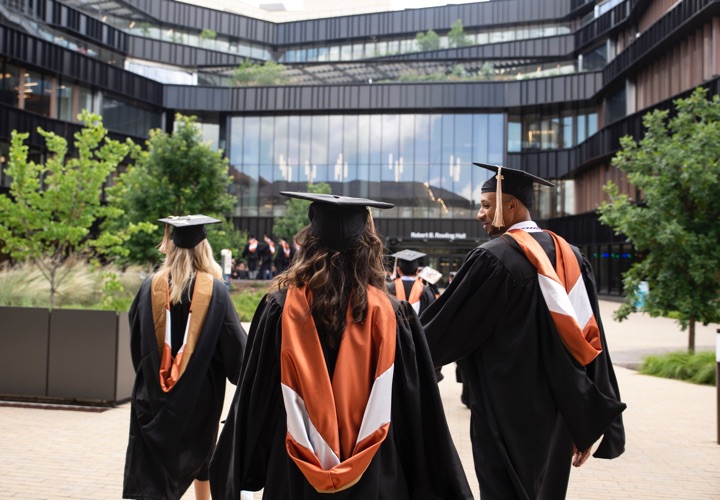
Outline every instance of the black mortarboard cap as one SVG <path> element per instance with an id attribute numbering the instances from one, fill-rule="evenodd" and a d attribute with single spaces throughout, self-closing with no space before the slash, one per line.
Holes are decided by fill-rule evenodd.
<path id="1" fill-rule="evenodd" d="M 222 222 L 220 220 L 200 214 L 195 215 L 181 216 L 172 216 L 165 218 L 159 219 L 159 221 L 173 227 L 172 240 L 175 246 L 188 249 L 194 247 L 207 237 L 207 233 L 205 225 Z"/>
<path id="2" fill-rule="evenodd" d="M 502 219 L 501 200 L 502 194 L 506 193 L 515 197 L 529 209 L 533 208 L 534 202 L 534 193 L 533 184 L 536 183 L 552 187 L 556 186 L 553 183 L 534 175 L 524 171 L 500 166 L 496 165 L 474 162 L 474 165 L 481 167 L 500 174 L 491 176 L 481 187 L 481 192 L 495 192 L 497 195 L 497 204 L 495 216 L 492 225 L 495 227 L 503 227 Z"/>
<path id="3" fill-rule="evenodd" d="M 368 213 L 368 207 L 384 209 L 394 208 L 393 204 L 361 198 L 315 193 L 281 191 L 279 194 L 288 197 L 311 201 L 308 211 L 308 214 L 314 233 L 324 245 L 335 250 L 343 251 L 351 247 L 359 238 L 367 223 Z"/>

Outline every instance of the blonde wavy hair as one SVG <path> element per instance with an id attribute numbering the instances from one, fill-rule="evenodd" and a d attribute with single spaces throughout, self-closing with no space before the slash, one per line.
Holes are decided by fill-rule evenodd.
<path id="1" fill-rule="evenodd" d="M 166 255 L 164 260 L 158 272 L 168 272 L 170 277 L 170 301 L 172 305 L 181 301 L 183 291 L 190 292 L 189 285 L 197 272 L 205 272 L 218 279 L 223 280 L 222 267 L 215 261 L 210 243 L 205 239 L 193 248 L 189 249 L 177 247 L 169 240 L 163 242 L 163 251 Z"/>

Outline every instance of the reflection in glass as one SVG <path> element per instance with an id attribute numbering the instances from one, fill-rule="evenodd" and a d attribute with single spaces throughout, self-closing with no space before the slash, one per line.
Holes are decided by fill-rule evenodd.
<path id="1" fill-rule="evenodd" d="M 245 216 L 283 216 L 285 199 L 278 195 L 281 190 L 306 190 L 308 183 L 327 182 L 335 194 L 381 199 L 395 204 L 397 209 L 379 213 L 377 217 L 468 218 L 473 217 L 481 183 L 487 178 L 471 165 L 474 160 L 502 164 L 504 151 L 503 114 L 435 114 L 431 115 L 399 114 L 366 115 L 260 116 L 231 117 L 229 157 L 232 165 L 233 191 L 238 197 L 238 212 Z"/>

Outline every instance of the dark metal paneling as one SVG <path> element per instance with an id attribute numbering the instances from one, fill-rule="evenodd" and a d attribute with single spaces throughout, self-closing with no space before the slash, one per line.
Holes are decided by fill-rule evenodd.
<path id="1" fill-rule="evenodd" d="M 461 19 L 465 28 L 486 26 L 490 27 L 505 24 L 534 23 L 565 18 L 570 12 L 570 6 L 566 0 L 545 0 L 541 2 L 533 0 L 505 0 L 479 3 L 415 9 L 300 21 L 278 24 L 277 45 L 322 42 L 329 40 L 360 39 L 372 36 L 389 36 L 401 34 L 413 34 L 431 29 L 437 31 L 447 31 L 457 19 Z"/>
<path id="2" fill-rule="evenodd" d="M 38 127 L 68 139 L 70 153 L 74 152 L 74 148 L 72 138 L 76 132 L 81 131 L 82 125 L 49 118 L 44 116 L 18 109 L 4 104 L 0 104 L 0 137 L 9 138 L 12 131 L 27 132 L 29 136 L 25 143 L 30 146 L 44 149 L 45 139 L 37 131 Z M 128 138 L 132 139 L 136 144 L 143 144 L 146 139 L 112 132 L 107 135 L 113 139 L 123 142 Z"/>
<path id="3" fill-rule="evenodd" d="M 79 35 L 94 42 L 121 52 L 127 52 L 128 44 L 128 35 L 122 31 L 85 14 L 56 0 L 36 0 L 31 7 L 35 15 L 49 24 Z"/>
<path id="4" fill-rule="evenodd" d="M 96 401 L 114 401 L 116 385 L 117 314 L 111 311 L 99 311 L 55 309 L 51 314 L 48 371 L 48 397 L 54 398 Z"/>
<path id="5" fill-rule="evenodd" d="M 655 54 L 665 50 L 677 41 L 682 32 L 691 32 L 699 25 L 703 24 L 712 16 L 720 13 L 720 0 L 683 0 L 678 3 L 631 44 L 604 68 L 604 84 L 608 86 L 631 70 L 637 71 L 650 61 Z"/>
<path id="6" fill-rule="evenodd" d="M 188 67 L 217 66 L 232 66 L 237 65 L 244 61 L 246 57 L 179 44 L 135 36 L 129 36 L 128 56 L 173 65 Z"/>
<path id="7" fill-rule="evenodd" d="M 482 60 L 501 59 L 521 59 L 540 58 L 555 59 L 572 55 L 575 49 L 574 35 L 562 36 L 521 40 L 459 48 L 446 49 L 428 52 L 417 52 L 377 58 L 379 60 L 467 60 L 478 59 Z"/>
<path id="8" fill-rule="evenodd" d="M 533 23 L 562 19 L 570 14 L 570 6 L 566 0 L 508 0 L 448 6 L 333 17 L 290 22 L 278 24 L 170 0 L 126 0 L 126 3 L 146 13 L 160 22 L 199 29 L 210 28 L 220 33 L 270 45 L 288 45 L 325 42 L 329 40 L 366 39 L 372 36 L 389 36 L 401 34 L 413 34 L 431 29 L 438 31 L 448 31 L 455 20 L 461 19 L 465 27 L 492 26 L 517 23 Z"/>
<path id="9" fill-rule="evenodd" d="M 49 316 L 49 311 L 44 308 L 0 307 L 0 394 L 24 396 L 45 396 L 47 392 L 48 332 Z"/>
<path id="10" fill-rule="evenodd" d="M 222 88 L 166 85 L 164 107 L 172 109 L 178 109 L 251 113 L 275 113 L 312 112 L 317 113 L 343 111 L 388 111 L 485 110 L 501 110 L 508 107 L 513 107 L 582 101 L 592 98 L 601 87 L 601 72 L 505 82 L 425 83 L 351 85 L 339 86 L 295 86 Z"/>
<path id="11" fill-rule="evenodd" d="M 276 43 L 277 24 L 270 22 L 190 4 L 168 0 L 125 0 L 126 4 L 130 5 L 156 19 L 161 23 L 197 29 L 199 32 L 203 29 L 212 29 L 221 34 L 271 45 Z"/>
<path id="12" fill-rule="evenodd" d="M 133 99 L 155 105 L 162 102 L 163 86 L 157 82 L 94 59 L 88 56 L 74 52 L 8 27 L 0 25 L 0 54 L 14 59 L 13 63 L 20 65 L 26 64 L 46 72 L 52 72 L 72 80 L 76 80 L 101 89 L 108 90 Z"/>

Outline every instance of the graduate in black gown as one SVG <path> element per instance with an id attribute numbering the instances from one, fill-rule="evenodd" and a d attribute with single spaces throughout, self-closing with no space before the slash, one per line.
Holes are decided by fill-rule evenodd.
<path id="1" fill-rule="evenodd" d="M 275 278 L 271 291 L 259 305 L 252 322 L 241 375 L 232 406 L 211 462 L 210 473 L 213 499 L 238 499 L 242 490 L 263 491 L 263 498 L 288 500 L 337 498 L 364 500 L 382 499 L 405 500 L 473 498 L 450 435 L 423 331 L 412 306 L 387 295 L 382 260 L 383 245 L 375 231 L 368 207 L 391 208 L 390 204 L 362 199 L 319 194 L 281 192 L 286 196 L 312 200 L 309 210 L 310 224 L 298 233 L 299 250 L 287 271 Z"/>
<path id="2" fill-rule="evenodd" d="M 623 409 L 602 326 L 591 267 L 579 251 L 551 233 L 539 229 L 529 216 L 534 200 L 533 183 L 552 184 L 521 171 L 476 163 L 498 173 L 482 186 L 481 206 L 477 218 L 493 239 L 470 252 L 448 289 L 421 316 L 434 362 L 439 366 L 461 360 L 463 381 L 471 392 L 471 436 L 475 466 L 483 500 L 503 498 L 536 499 L 562 499 L 566 494 L 571 465 L 580 466 L 587 459 L 595 442 L 602 438 L 593 456 L 600 458 L 615 458 L 624 452 L 625 438 L 621 415 Z"/>
<path id="3" fill-rule="evenodd" d="M 397 276 L 392 282 L 388 284 L 388 292 L 401 300 L 407 300 L 419 316 L 436 298 L 432 290 L 418 278 L 419 260 L 427 254 L 412 250 L 406 249 L 395 253 L 390 256 L 395 258 L 397 263 L 396 268 Z"/>
<path id="4" fill-rule="evenodd" d="M 222 279 L 222 271 L 214 259 L 206 235 L 205 225 L 219 220 L 197 215 L 162 219 L 166 224 L 166 237 L 159 250 L 167 255 L 159 271 L 144 282 L 129 311 L 131 331 L 131 354 L 136 376 L 132 394 L 130 428 L 124 475 L 123 498 L 170 500 L 180 498 L 194 482 L 196 500 L 210 499 L 208 466 L 216 440 L 227 380 L 235 383 L 239 375 L 246 337 Z M 169 225 L 175 226 L 170 240 Z"/>

